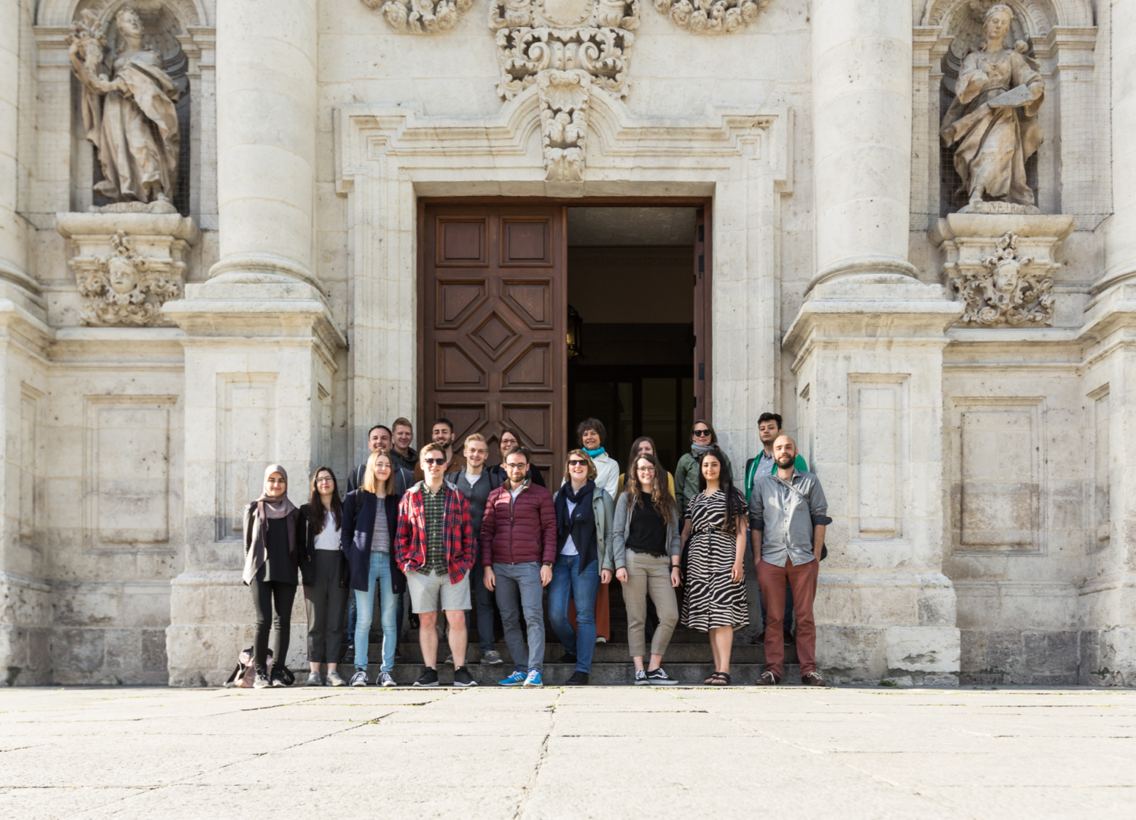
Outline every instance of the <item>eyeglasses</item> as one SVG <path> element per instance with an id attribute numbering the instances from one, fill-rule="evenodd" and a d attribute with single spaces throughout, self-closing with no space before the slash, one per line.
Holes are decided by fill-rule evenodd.
<path id="1" fill-rule="evenodd" d="M 425 464 L 430 465 L 441 465 L 445 464 L 445 458 L 425 458 L 423 460 Z"/>
<path id="2" fill-rule="evenodd" d="M 570 467 L 587 467 L 587 462 L 583 460 L 577 459 L 569 459 L 568 463 Z"/>
<path id="3" fill-rule="evenodd" d="M 525 471 L 529 468 L 527 463 L 507 463 L 505 466 L 507 470 L 518 470 Z"/>
<path id="4" fill-rule="evenodd" d="M 653 474 L 657 471 L 652 467 L 641 467 L 636 470 L 640 474 Z"/>
<path id="5" fill-rule="evenodd" d="M 316 484 L 330 483 L 334 483 L 334 479 L 329 476 L 322 476 L 316 479 Z"/>
<path id="6" fill-rule="evenodd" d="M 707 429 L 695 429 L 692 434 L 697 437 L 709 436 L 711 432 Z"/>

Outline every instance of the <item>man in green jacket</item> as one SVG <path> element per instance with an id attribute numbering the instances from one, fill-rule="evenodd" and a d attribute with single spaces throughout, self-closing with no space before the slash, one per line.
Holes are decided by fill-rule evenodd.
<path id="1" fill-rule="evenodd" d="M 766 412 L 761 414 L 758 420 L 758 433 L 764 449 L 747 461 L 745 471 L 745 496 L 748 503 L 758 475 L 776 473 L 777 467 L 773 454 L 773 444 L 782 433 L 782 416 L 775 413 Z M 793 643 L 793 602 L 791 589 L 787 585 L 784 621 L 784 635 L 786 645 Z M 764 600 L 759 591 L 759 598 L 762 620 L 762 632 L 758 639 L 763 641 L 766 622 L 766 612 Z M 794 464 L 796 472 L 808 472 L 808 466 L 804 458 L 798 453 Z"/>

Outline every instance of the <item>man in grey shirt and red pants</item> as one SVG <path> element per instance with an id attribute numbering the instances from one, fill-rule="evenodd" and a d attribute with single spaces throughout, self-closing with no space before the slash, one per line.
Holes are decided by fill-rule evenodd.
<path id="1" fill-rule="evenodd" d="M 749 502 L 749 519 L 758 580 L 768 615 L 765 633 L 766 671 L 756 680 L 756 685 L 778 685 L 782 676 L 784 653 L 783 628 L 786 580 L 791 587 L 797 624 L 797 645 L 802 684 L 822 687 L 826 683 L 817 671 L 815 659 L 816 637 L 813 609 L 817 586 L 819 562 L 826 526 L 832 520 L 827 515 L 827 502 L 816 474 L 795 470 L 797 451 L 792 437 L 779 436 L 774 443 L 773 454 L 777 467 L 775 474 L 758 475 Z"/>

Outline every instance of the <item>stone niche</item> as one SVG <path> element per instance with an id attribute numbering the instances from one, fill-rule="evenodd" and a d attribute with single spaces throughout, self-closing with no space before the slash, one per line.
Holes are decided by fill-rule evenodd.
<path id="1" fill-rule="evenodd" d="M 161 304 L 181 296 L 186 272 L 186 257 L 190 248 L 200 240 L 200 232 L 192 218 L 171 214 L 81 213 L 61 213 L 56 215 L 56 229 L 72 246 L 74 254 L 68 263 L 75 274 L 81 299 L 80 318 L 82 324 L 92 326 L 150 327 L 170 324 L 162 313 Z"/>
<path id="2" fill-rule="evenodd" d="M 1060 252 L 1063 242 L 1074 229 L 1075 219 L 1068 215 L 1003 215 L 952 214 L 938 220 L 930 232 L 930 238 L 943 255 L 944 262 L 940 270 L 942 281 L 956 299 L 964 303 L 964 312 L 958 323 L 964 327 L 985 328 L 1008 327 L 1044 327 L 1053 325 L 1055 306 L 1053 290 L 1054 275 L 1060 266 Z"/>

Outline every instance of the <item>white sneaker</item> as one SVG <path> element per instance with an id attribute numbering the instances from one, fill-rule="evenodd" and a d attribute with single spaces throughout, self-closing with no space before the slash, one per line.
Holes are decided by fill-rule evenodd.
<path id="1" fill-rule="evenodd" d="M 398 685 L 389 672 L 382 671 L 380 674 L 376 683 L 382 687 L 395 687 Z"/>
<path id="2" fill-rule="evenodd" d="M 366 672 L 361 670 L 355 672 L 350 682 L 351 687 L 366 687 L 368 683 Z"/>
<path id="3" fill-rule="evenodd" d="M 646 671 L 641 669 L 635 672 L 634 682 L 636 686 L 645 685 L 649 685 L 649 682 Z"/>

